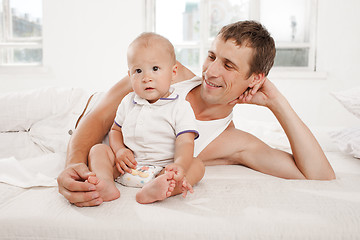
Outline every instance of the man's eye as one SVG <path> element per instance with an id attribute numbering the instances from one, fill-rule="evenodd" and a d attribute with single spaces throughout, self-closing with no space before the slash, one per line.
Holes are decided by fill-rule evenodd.
<path id="1" fill-rule="evenodd" d="M 159 67 L 158 66 L 154 66 L 153 69 L 153 71 L 158 71 L 159 69 Z"/>
<path id="2" fill-rule="evenodd" d="M 137 73 L 141 73 L 143 71 L 140 69 L 136 69 L 135 72 Z"/>
<path id="3" fill-rule="evenodd" d="M 215 60 L 215 57 L 212 55 L 208 55 L 208 56 L 211 60 Z"/>
<path id="4" fill-rule="evenodd" d="M 225 64 L 225 68 L 230 69 L 232 68 L 232 66 L 228 64 Z"/>

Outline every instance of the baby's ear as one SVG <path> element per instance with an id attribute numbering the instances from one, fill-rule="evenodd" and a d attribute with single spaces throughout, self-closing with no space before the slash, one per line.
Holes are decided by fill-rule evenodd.
<path id="1" fill-rule="evenodd" d="M 252 78 L 249 85 L 250 88 L 253 88 L 255 85 L 262 84 L 263 81 L 265 77 L 265 74 L 264 73 L 261 73 L 257 74 L 252 74 L 254 75 L 250 78 Z"/>
<path id="2" fill-rule="evenodd" d="M 177 74 L 178 68 L 177 64 L 176 63 L 173 67 L 173 72 L 174 76 Z"/>
<path id="3" fill-rule="evenodd" d="M 128 70 L 128 76 L 130 76 L 130 70 Z"/>
<path id="4" fill-rule="evenodd" d="M 174 81 L 176 77 L 178 69 L 178 67 L 176 63 L 173 67 L 172 72 L 172 81 Z"/>

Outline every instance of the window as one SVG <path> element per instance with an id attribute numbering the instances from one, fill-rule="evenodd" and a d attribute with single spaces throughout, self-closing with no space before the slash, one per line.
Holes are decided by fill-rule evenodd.
<path id="1" fill-rule="evenodd" d="M 42 0 L 0 0 L 0 66 L 27 66 L 42 65 Z"/>
<path id="2" fill-rule="evenodd" d="M 211 43 L 222 26 L 235 21 L 253 19 L 261 22 L 269 31 L 275 40 L 277 51 L 274 67 L 278 68 L 315 70 L 315 46 L 316 12 L 317 0 L 179 0 L 175 1 L 161 0 L 147 0 L 147 31 L 154 31 L 167 37 L 174 44 L 178 60 L 195 72 L 200 72 L 201 65 L 206 56 Z"/>

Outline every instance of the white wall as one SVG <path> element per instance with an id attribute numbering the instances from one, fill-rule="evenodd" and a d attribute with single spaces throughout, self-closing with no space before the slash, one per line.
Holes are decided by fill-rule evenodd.
<path id="1" fill-rule="evenodd" d="M 44 5 L 44 62 L 45 68 L 39 72 L 12 73 L 6 74 L 0 70 L 0 92 L 4 92 L 49 86 L 60 86 L 83 87 L 100 91 L 106 90 L 127 73 L 126 56 L 127 46 L 134 37 L 144 30 L 144 0 L 138 0 L 129 1 L 123 0 L 60 0 L 45 0 Z M 360 85 L 357 72 L 360 67 L 360 17 L 358 13 L 360 9 L 360 0 L 319 0 L 317 70 L 326 74 L 326 78 L 318 79 L 302 79 L 296 78 L 282 79 L 272 78 L 274 82 L 289 100 L 293 107 L 306 123 L 310 125 L 345 126 L 355 126 L 360 124 L 360 120 L 348 113 L 328 92 L 347 89 Z M 268 110 L 253 106 L 238 106 L 238 114 L 248 119 L 273 121 L 274 119 Z"/>
<path id="2" fill-rule="evenodd" d="M 144 14 L 143 0 L 128 1 L 124 0 L 53 0 L 43 0 L 43 32 L 44 68 L 40 71 L 11 74 L 0 74 L 1 82 L 1 92 L 48 86 L 61 86 L 82 87 L 99 90 L 106 90 L 127 73 L 126 52 L 128 45 L 133 38 L 143 31 L 144 22 L 143 18 Z"/>

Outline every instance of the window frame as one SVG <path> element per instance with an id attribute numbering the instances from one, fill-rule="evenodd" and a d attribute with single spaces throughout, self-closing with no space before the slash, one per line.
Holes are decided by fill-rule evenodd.
<path id="1" fill-rule="evenodd" d="M 274 66 L 271 72 L 276 76 L 284 77 L 285 76 L 284 72 L 289 72 L 292 74 L 295 72 L 308 72 L 300 75 L 305 76 L 311 76 L 307 73 L 315 73 L 314 76 L 318 78 L 324 78 L 325 74 L 316 74 L 316 44 L 318 0 L 310 0 L 309 13 L 308 11 L 309 29 L 309 42 L 285 42 L 275 41 L 276 49 L 302 49 L 307 48 L 309 49 L 308 60 L 308 66 L 294 66 L 290 67 L 282 66 Z M 213 39 L 209 39 L 209 28 L 210 22 L 208 17 L 209 15 L 208 11 L 210 2 L 209 0 L 199 0 L 200 8 L 199 6 L 200 16 L 200 33 L 201 39 L 197 42 L 184 42 L 180 43 L 174 42 L 173 44 L 176 49 L 180 48 L 193 49 L 199 49 L 199 69 L 191 69 L 192 71 L 200 73 L 203 61 L 207 55 L 207 49 L 209 49 Z M 156 0 L 145 0 L 145 27 L 146 31 L 156 32 Z M 260 21 L 260 0 L 250 0 L 249 19 Z"/>
<path id="2" fill-rule="evenodd" d="M 0 50 L 11 48 L 41 49 L 43 52 L 43 37 L 29 37 L 25 38 L 15 37 L 12 36 L 12 12 L 10 8 L 10 0 L 2 0 L 3 16 L 3 36 L 0 40 Z M 4 63 L 0 60 L 0 68 L 14 68 L 14 67 L 18 68 L 39 66 L 43 66 L 43 60 L 38 63 L 13 63 L 13 54 L 8 54 L 8 63 Z"/>

